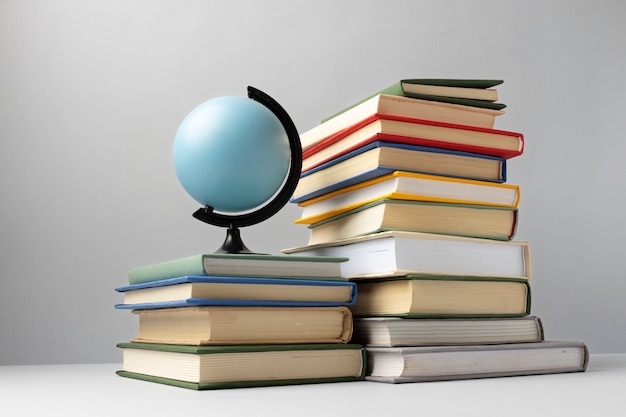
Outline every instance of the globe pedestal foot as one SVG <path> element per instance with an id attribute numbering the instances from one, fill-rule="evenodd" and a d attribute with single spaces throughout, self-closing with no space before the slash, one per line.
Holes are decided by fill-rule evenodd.
<path id="1" fill-rule="evenodd" d="M 226 238 L 222 245 L 215 253 L 243 254 L 250 254 L 255 253 L 248 249 L 242 240 L 240 234 L 240 230 L 236 227 L 231 226 L 227 229 L 227 233 Z"/>

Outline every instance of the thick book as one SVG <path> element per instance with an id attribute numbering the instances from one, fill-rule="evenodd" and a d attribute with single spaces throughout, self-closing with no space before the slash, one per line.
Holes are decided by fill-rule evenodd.
<path id="1" fill-rule="evenodd" d="M 229 276 L 245 276 L 297 278 L 307 278 L 341 280 L 340 263 L 346 261 L 346 258 L 317 257 L 296 257 L 292 258 L 282 255 L 228 254 L 215 253 L 211 254 L 201 254 L 167 261 L 135 268 L 128 270 L 128 276 L 129 284 L 135 284 L 185 276 L 201 276 L 206 275 Z"/>
<path id="2" fill-rule="evenodd" d="M 377 278 L 383 276 L 398 276 L 414 274 L 474 276 L 486 276 L 531 279 L 530 250 L 528 242 L 518 241 L 505 241 L 413 232 L 387 231 L 378 233 L 324 243 L 283 249 L 283 253 L 296 255 L 343 256 L 349 257 L 348 261 L 342 263 L 342 275 L 350 279 L 358 279 Z"/>
<path id="3" fill-rule="evenodd" d="M 303 384 L 333 382 L 343 382 L 360 380 L 364 377 L 365 364 L 364 351 L 361 345 L 351 344 L 327 344 L 271 345 L 203 347 L 135 343 L 119 343 L 117 346 L 123 351 L 123 368 L 116 373 L 121 376 L 197 390 Z"/>
<path id="4" fill-rule="evenodd" d="M 114 289 L 124 295 L 124 303 L 114 306 L 119 309 L 140 309 L 204 305 L 291 306 L 332 306 L 353 304 L 356 296 L 356 288 L 354 283 L 343 281 L 291 279 L 279 279 L 252 277 L 186 276 L 118 287 Z"/>
<path id="5" fill-rule="evenodd" d="M 132 310 L 139 320 L 139 328 L 137 336 L 131 340 L 137 342 L 192 345 L 271 344 L 323 343 L 348 343 L 352 333 L 352 314 L 348 307 L 343 306 L 333 307 L 279 307 L 257 306 L 196 306 L 156 309 Z"/>
<path id="6" fill-rule="evenodd" d="M 386 115 L 427 120 L 493 129 L 496 117 L 505 113 L 500 110 L 486 109 L 449 103 L 446 103 L 387 94 L 378 94 L 364 101 L 304 132 L 300 133 L 300 138 L 303 152 L 320 141 L 377 115 Z"/>
<path id="7" fill-rule="evenodd" d="M 512 240 L 516 231 L 518 210 L 513 208 L 478 205 L 415 201 L 384 198 L 349 210 L 309 225 L 309 245 L 323 243 L 386 231 L 399 231 L 418 232 L 501 240 Z"/>
<path id="8" fill-rule="evenodd" d="M 414 78 L 412 79 L 402 79 L 362 100 L 362 102 L 378 94 L 385 94 L 409 97 L 426 100 L 430 100 L 500 110 L 504 109 L 506 105 L 502 103 L 498 103 L 498 91 L 495 87 L 503 83 L 503 80 L 476 79 L 445 79 L 423 78 Z M 323 120 L 324 121 L 336 116 L 360 103 L 359 102 Z"/>
<path id="9" fill-rule="evenodd" d="M 584 342 L 568 341 L 542 341 L 534 343 L 421 347 L 366 347 L 367 361 L 366 380 L 387 383 L 419 382 L 513 376 L 535 375 L 586 371 L 589 359 L 589 352 Z"/>
<path id="10" fill-rule="evenodd" d="M 468 204 L 514 208 L 518 207 L 520 199 L 520 187 L 512 184 L 502 184 L 490 182 L 413 173 L 402 171 L 395 171 L 389 174 L 366 181 L 344 188 L 298 203 L 302 210 L 301 217 L 294 223 L 309 224 L 318 222 L 381 199 L 386 198 L 416 201 Z"/>
<path id="11" fill-rule="evenodd" d="M 359 281 L 358 286 L 359 295 L 355 304 L 350 307 L 354 316 L 436 317 L 520 317 L 530 314 L 531 296 L 528 280 L 492 277 L 429 276 L 425 275 L 409 275 L 401 277 L 387 278 L 381 280 Z"/>
<path id="12" fill-rule="evenodd" d="M 413 318 L 391 317 L 354 317 L 352 342 L 372 347 L 413 346 L 429 346 L 485 344 L 522 343 L 540 342 L 544 340 L 544 333 L 541 318 L 534 316 L 525 316 L 521 317 L 493 318 Z"/>
<path id="13" fill-rule="evenodd" d="M 507 178 L 506 159 L 492 156 L 428 147 L 380 141 L 376 141 L 302 173 L 290 202 L 297 203 L 343 188 L 397 171 L 402 171 L 433 175 L 505 183 Z"/>
<path id="14" fill-rule="evenodd" d="M 518 132 L 475 127 L 464 125 L 388 115 L 375 115 L 327 136 L 321 137 L 312 145 L 303 152 L 302 171 L 306 171 L 351 151 L 375 141 L 383 141 L 447 149 L 493 156 L 509 159 L 521 155 L 524 150 L 524 135 Z"/>

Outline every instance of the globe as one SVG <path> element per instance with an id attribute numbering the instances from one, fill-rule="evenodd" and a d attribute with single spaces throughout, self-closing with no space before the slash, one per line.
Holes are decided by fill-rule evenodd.
<path id="1" fill-rule="evenodd" d="M 272 198 L 281 188 L 289 172 L 291 153 L 288 135 L 282 122 L 269 108 L 257 101 L 237 96 L 222 96 L 205 101 L 193 109 L 183 120 L 176 133 L 173 146 L 173 163 L 178 180 L 189 195 L 202 205 L 221 212 L 238 213 L 253 210 Z"/>

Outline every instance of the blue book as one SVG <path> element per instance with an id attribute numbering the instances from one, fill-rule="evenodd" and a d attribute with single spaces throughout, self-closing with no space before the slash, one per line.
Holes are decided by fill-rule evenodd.
<path id="1" fill-rule="evenodd" d="M 114 307 L 118 309 L 151 309 L 193 306 L 307 306 L 312 307 L 335 306 L 351 306 L 356 300 L 356 284 L 348 281 L 311 280 L 299 279 L 248 277 L 201 276 L 184 276 L 174 278 L 117 287 L 116 291 L 124 294 L 124 302 Z"/>
<path id="2" fill-rule="evenodd" d="M 302 173 L 297 187 L 291 200 L 292 203 L 299 203 L 339 189 L 400 170 L 408 172 L 502 183 L 506 182 L 506 158 L 445 149 L 381 141 L 376 141 L 357 149 Z"/>

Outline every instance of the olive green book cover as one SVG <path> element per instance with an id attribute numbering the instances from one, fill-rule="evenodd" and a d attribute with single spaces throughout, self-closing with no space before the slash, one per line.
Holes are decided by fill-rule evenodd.
<path id="1" fill-rule="evenodd" d="M 365 366 L 365 352 L 362 345 L 354 344 L 315 344 L 267 345 L 191 346 L 125 342 L 116 345 L 126 351 L 142 351 L 157 352 L 156 356 L 149 355 L 139 359 L 135 365 L 130 357 L 124 356 L 124 369 L 115 372 L 119 376 L 197 390 L 202 390 L 287 385 L 295 385 L 315 383 L 356 381 L 364 378 Z M 197 372 L 199 376 L 189 376 L 183 371 L 178 379 L 171 370 L 180 368 Z M 203 362 L 201 357 L 220 357 L 212 362 Z M 308 361 L 308 370 L 298 367 L 304 361 Z M 223 373 L 221 378 L 213 378 L 214 371 Z M 238 376 L 228 377 L 231 371 Z M 337 367 L 344 367 L 339 372 Z M 165 353 L 165 357 L 158 354 Z"/>

